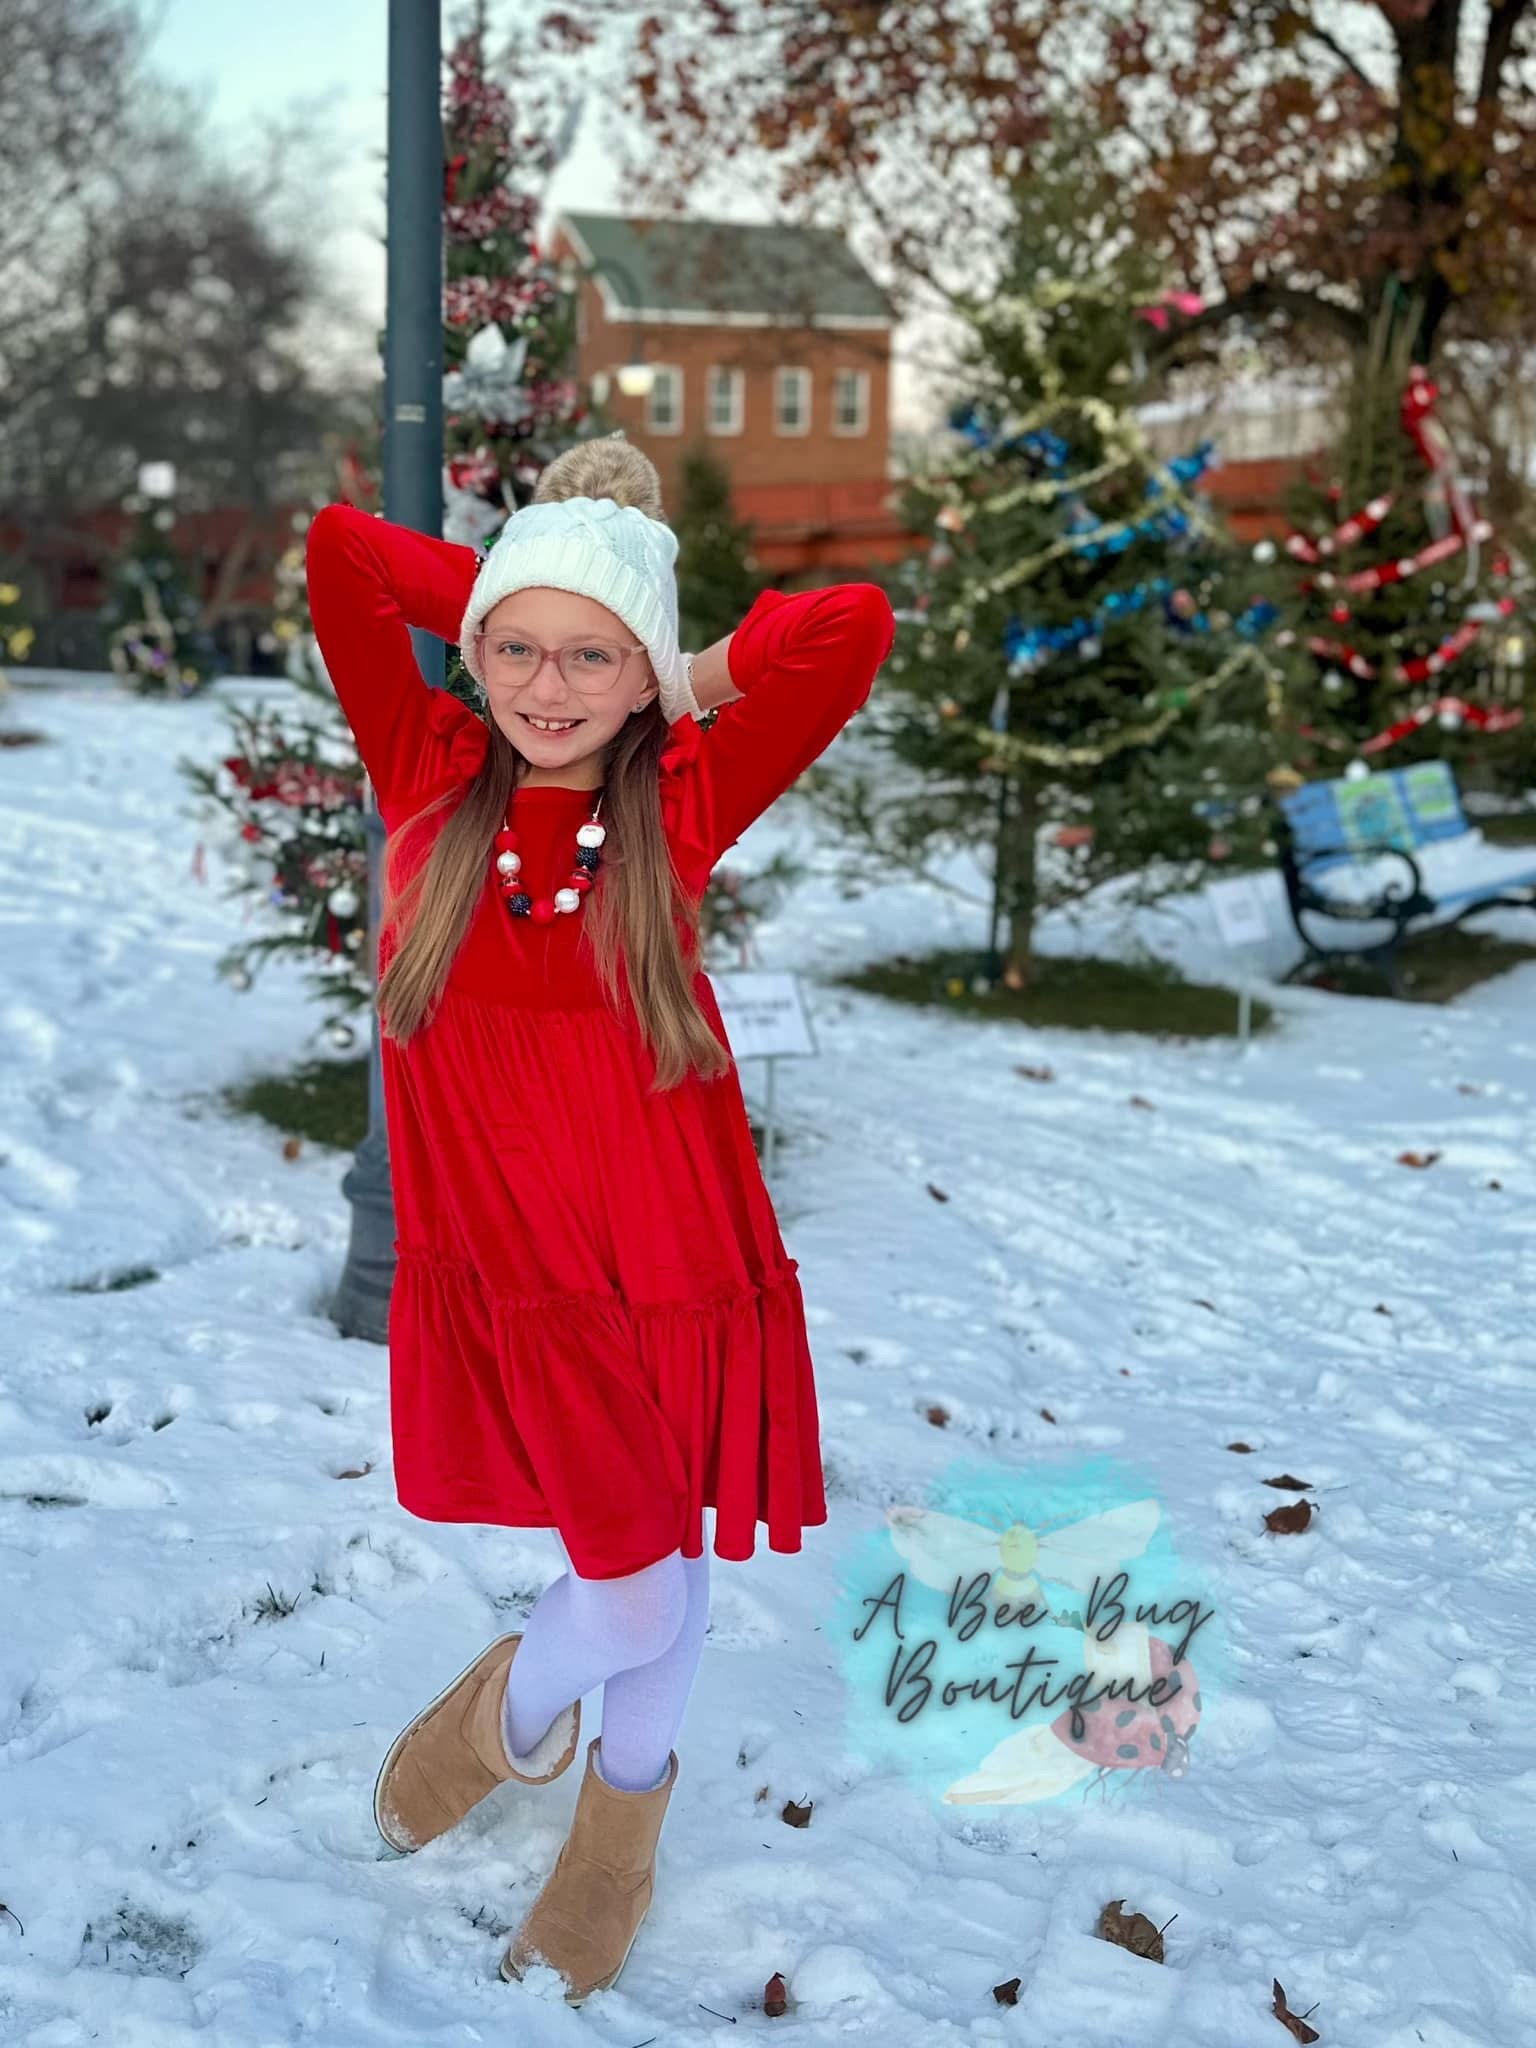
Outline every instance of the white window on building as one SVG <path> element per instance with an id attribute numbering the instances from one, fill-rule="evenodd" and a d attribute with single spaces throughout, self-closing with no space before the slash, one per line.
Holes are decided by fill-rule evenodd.
<path id="1" fill-rule="evenodd" d="M 811 371 L 802 367 L 779 367 L 775 373 L 775 430 L 780 436 L 809 434 L 811 422 Z"/>
<path id="2" fill-rule="evenodd" d="M 680 367 L 664 365 L 653 365 L 654 374 L 647 401 L 647 429 L 654 433 L 681 433 L 683 425 L 683 375 Z"/>
<path id="3" fill-rule="evenodd" d="M 835 434 L 846 436 L 863 435 L 869 431 L 870 373 L 862 369 L 839 369 L 834 372 L 832 402 L 832 427 Z"/>
<path id="4" fill-rule="evenodd" d="M 707 419 L 709 433 L 716 435 L 736 435 L 742 433 L 744 414 L 744 372 L 738 367 L 712 366 L 708 373 Z"/>

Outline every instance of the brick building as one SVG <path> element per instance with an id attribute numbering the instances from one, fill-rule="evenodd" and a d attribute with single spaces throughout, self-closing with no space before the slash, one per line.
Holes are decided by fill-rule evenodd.
<path id="1" fill-rule="evenodd" d="M 775 576 L 850 570 L 899 559 L 913 546 L 891 507 L 889 400 L 892 309 L 882 290 L 833 230 L 569 212 L 557 217 L 549 253 L 579 274 L 577 368 L 583 384 L 660 470 L 669 511 L 676 511 L 678 462 L 684 450 L 702 441 L 729 472 L 737 516 L 752 522 L 761 565 Z M 626 394 L 620 373 L 637 362 L 646 365 L 649 389 Z"/>

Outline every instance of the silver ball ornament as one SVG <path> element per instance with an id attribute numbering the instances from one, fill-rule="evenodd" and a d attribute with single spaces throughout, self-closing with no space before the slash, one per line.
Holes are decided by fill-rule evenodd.
<path id="1" fill-rule="evenodd" d="M 496 865 L 498 872 L 505 877 L 510 877 L 519 873 L 522 863 L 520 854 L 511 850 L 505 850 L 497 856 Z"/>
<path id="2" fill-rule="evenodd" d="M 341 883 L 331 891 L 327 899 L 327 907 L 337 918 L 348 919 L 355 916 L 360 906 L 360 900 L 357 892 L 350 884 Z"/>
<path id="3" fill-rule="evenodd" d="M 581 902 L 581 891 L 567 887 L 556 890 L 553 899 L 555 910 L 560 913 L 570 914 L 579 910 Z"/>

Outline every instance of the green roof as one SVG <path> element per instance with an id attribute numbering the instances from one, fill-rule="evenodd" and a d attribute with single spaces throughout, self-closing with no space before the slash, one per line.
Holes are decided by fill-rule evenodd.
<path id="1" fill-rule="evenodd" d="M 732 314 L 811 322 L 850 318 L 889 322 L 893 317 L 890 302 L 835 229 L 568 212 L 559 216 L 627 313 Z"/>

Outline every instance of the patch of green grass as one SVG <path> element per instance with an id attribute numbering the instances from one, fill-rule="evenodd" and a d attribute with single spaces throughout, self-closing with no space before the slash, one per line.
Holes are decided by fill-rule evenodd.
<path id="1" fill-rule="evenodd" d="M 315 1060 L 284 1074 L 263 1075 L 225 1091 L 225 1099 L 238 1113 L 256 1115 L 284 1134 L 344 1150 L 354 1150 L 366 1133 L 368 1061 L 365 1055 L 351 1060 Z M 749 1125 L 756 1149 L 762 1153 L 763 1128 L 755 1115 L 749 1115 Z M 781 1130 L 780 1151 L 787 1142 Z M 159 1277 L 146 1269 L 144 1278 Z M 88 1283 L 93 1292 L 98 1283 Z M 112 1284 L 139 1284 L 133 1281 Z"/>
<path id="2" fill-rule="evenodd" d="M 258 1116 L 285 1134 L 344 1150 L 354 1149 L 366 1132 L 368 1108 L 368 1061 L 366 1055 L 348 1060 L 317 1059 L 288 1072 L 259 1076 L 226 1091 L 226 1099 L 237 1112 Z"/>
<path id="3" fill-rule="evenodd" d="M 1482 816 L 1473 820 L 1489 843 L 1508 846 L 1521 846 L 1536 843 L 1536 808 Z"/>
<path id="4" fill-rule="evenodd" d="M 1536 959 L 1536 947 L 1456 925 L 1421 934 L 1403 944 L 1398 952 L 1399 1000 L 1440 1004 L 1449 1003 L 1465 991 Z M 1394 994 L 1384 973 L 1361 964 L 1343 962 L 1314 971 L 1306 980 L 1307 987 L 1351 996 L 1390 997 Z"/>
<path id="5" fill-rule="evenodd" d="M 257 1621 L 270 1621 L 285 1618 L 296 1610 L 300 1596 L 277 1592 L 272 1586 L 271 1582 L 267 1580 L 265 1593 L 257 1596 L 254 1601 L 248 1603 L 246 1611 Z"/>
<path id="6" fill-rule="evenodd" d="M 969 1016 L 1012 1019 L 1039 1028 L 1097 1030 L 1179 1039 L 1236 1036 L 1239 998 L 1230 989 L 1188 982 L 1166 963 L 1046 957 L 1037 961 L 1032 986 L 1019 992 L 1001 986 L 985 994 L 974 993 L 969 983 L 977 963 L 974 953 L 943 951 L 921 956 L 899 955 L 838 978 L 844 985 L 910 1004 L 946 1008 Z M 1274 1010 L 1255 997 L 1252 1007 L 1252 1028 L 1256 1034 L 1273 1024 Z"/>

